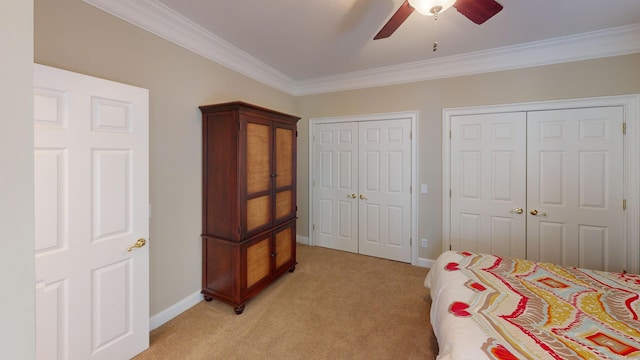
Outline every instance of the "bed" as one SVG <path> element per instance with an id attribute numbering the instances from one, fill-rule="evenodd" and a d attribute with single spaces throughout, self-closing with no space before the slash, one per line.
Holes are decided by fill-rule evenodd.
<path id="1" fill-rule="evenodd" d="M 640 359 L 640 275 L 615 273 L 564 267 L 551 264 L 469 252 L 446 251 L 436 260 L 425 280 L 425 284 L 430 290 L 432 300 L 431 321 L 439 346 L 438 360 L 527 359 Z"/>

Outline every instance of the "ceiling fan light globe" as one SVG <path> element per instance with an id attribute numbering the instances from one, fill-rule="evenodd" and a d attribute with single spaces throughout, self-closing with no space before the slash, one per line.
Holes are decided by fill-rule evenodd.
<path id="1" fill-rule="evenodd" d="M 443 12 L 453 5 L 457 0 L 408 0 L 409 3 L 415 10 L 424 15 L 428 15 L 432 16 Z"/>

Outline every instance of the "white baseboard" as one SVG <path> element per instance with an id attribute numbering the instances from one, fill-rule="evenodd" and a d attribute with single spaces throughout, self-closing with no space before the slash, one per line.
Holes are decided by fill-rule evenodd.
<path id="1" fill-rule="evenodd" d="M 426 267 L 427 268 L 431 268 L 435 262 L 436 261 L 431 259 L 419 257 L 417 260 L 416 266 Z"/>
<path id="2" fill-rule="evenodd" d="M 188 296 L 166 309 L 151 317 L 149 323 L 150 331 L 155 329 L 187 310 L 198 303 L 203 300 L 203 296 L 199 291 Z"/>
<path id="3" fill-rule="evenodd" d="M 299 243 L 306 245 L 309 245 L 309 238 L 307 237 L 296 235 L 296 242 Z"/>

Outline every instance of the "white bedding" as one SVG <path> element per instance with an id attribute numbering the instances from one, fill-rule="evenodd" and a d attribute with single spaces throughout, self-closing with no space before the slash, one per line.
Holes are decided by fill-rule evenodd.
<path id="1" fill-rule="evenodd" d="M 474 360 L 489 359 L 481 349 L 482 345 L 487 338 L 471 317 L 456 317 L 451 315 L 448 310 L 451 302 L 465 300 L 469 303 L 474 296 L 474 291 L 468 288 L 459 286 L 468 280 L 465 274 L 459 271 L 446 271 L 445 266 L 450 262 L 457 262 L 463 257 L 454 251 L 449 251 L 442 254 L 428 273 L 424 283 L 431 291 L 432 303 L 430 313 L 431 322 L 439 345 L 439 354 L 436 360 Z M 468 344 L 464 347 L 454 346 L 457 344 Z"/>

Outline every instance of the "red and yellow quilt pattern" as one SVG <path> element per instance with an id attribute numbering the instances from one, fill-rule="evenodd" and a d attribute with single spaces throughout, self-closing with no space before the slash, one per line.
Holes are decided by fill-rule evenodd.
<path id="1" fill-rule="evenodd" d="M 430 287 L 432 296 L 441 295 L 442 299 L 434 299 L 434 304 L 446 310 L 446 314 L 431 315 L 437 321 L 433 325 L 441 347 L 441 359 L 474 358 L 465 354 L 454 346 L 475 346 L 490 359 L 640 359 L 640 275 L 615 273 L 563 267 L 556 265 L 468 252 L 456 252 L 438 260 L 430 272 L 425 284 Z M 479 327 L 483 335 L 478 331 L 472 332 L 462 344 L 453 344 L 439 338 L 452 329 L 462 329 L 468 326 Z M 446 291 L 458 291 L 461 296 L 442 295 Z M 432 273 L 445 276 L 440 280 L 430 279 Z M 455 327 L 445 323 L 450 320 L 459 322 Z M 451 279 L 457 279 L 458 285 L 453 285 Z M 465 290 L 455 290 L 461 286 Z"/>

